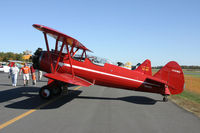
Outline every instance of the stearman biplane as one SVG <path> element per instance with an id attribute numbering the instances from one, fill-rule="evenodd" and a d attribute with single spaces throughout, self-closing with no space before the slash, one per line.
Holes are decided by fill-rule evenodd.
<path id="1" fill-rule="evenodd" d="M 184 87 L 184 76 L 181 67 L 174 60 L 168 63 L 155 74 L 152 76 L 151 62 L 147 58 L 136 70 L 130 70 L 110 63 L 106 61 L 97 60 L 97 58 L 91 57 L 86 54 L 91 51 L 78 41 L 71 37 L 53 29 L 42 25 L 34 24 L 33 27 L 43 32 L 47 50 L 45 51 L 37 51 L 33 58 L 33 64 L 34 68 L 47 72 L 43 75 L 48 78 L 48 84 L 42 87 L 39 93 L 42 98 L 46 99 L 50 99 L 54 95 L 60 95 L 63 90 L 67 91 L 67 85 L 72 84 L 87 87 L 93 85 L 98 85 L 123 89 L 153 93 L 157 93 L 163 95 L 163 101 L 168 101 L 167 96 L 169 95 L 178 94 L 182 92 Z M 47 35 L 55 38 L 55 49 L 50 50 Z M 79 55 L 76 54 L 79 50 Z"/>

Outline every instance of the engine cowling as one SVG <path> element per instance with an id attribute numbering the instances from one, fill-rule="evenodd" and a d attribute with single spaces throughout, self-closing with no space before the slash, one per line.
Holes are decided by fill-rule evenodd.
<path id="1" fill-rule="evenodd" d="M 41 48 L 38 48 L 32 57 L 32 60 L 34 69 L 40 69 L 40 63 L 44 50 L 43 52 Z"/>

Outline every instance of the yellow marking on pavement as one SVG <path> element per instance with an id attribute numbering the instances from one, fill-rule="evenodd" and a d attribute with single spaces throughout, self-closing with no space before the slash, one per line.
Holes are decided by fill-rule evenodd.
<path id="1" fill-rule="evenodd" d="M 73 89 L 76 90 L 77 90 L 83 86 L 79 86 L 75 88 Z"/>
<path id="2" fill-rule="evenodd" d="M 14 118 L 0 125 L 0 130 L 4 128 L 17 121 L 25 117 L 38 110 L 50 104 L 51 103 L 52 103 L 60 98 L 61 97 L 56 97 L 58 98 L 54 98 L 54 99 L 39 106 L 34 109 L 32 109 Z M 77 87 L 72 90 L 77 90 L 82 87 L 80 86 Z"/>
<path id="3" fill-rule="evenodd" d="M 23 114 L 12 119 L 1 125 L 0 126 L 0 130 L 4 128 L 18 120 L 21 119 L 26 116 L 36 111 L 36 109 L 33 109 L 29 111 L 24 113 L 25 114 Z"/>

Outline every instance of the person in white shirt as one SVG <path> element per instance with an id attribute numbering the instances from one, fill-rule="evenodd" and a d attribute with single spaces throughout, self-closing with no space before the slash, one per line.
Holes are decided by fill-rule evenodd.
<path id="1" fill-rule="evenodd" d="M 40 70 L 38 70 L 38 80 L 41 81 L 42 79 L 42 71 Z"/>
<path id="2" fill-rule="evenodd" d="M 19 69 L 16 65 L 15 63 L 13 66 L 13 67 L 10 68 L 10 74 L 12 82 L 12 86 L 16 86 L 17 84 L 17 78 L 19 70 Z"/>

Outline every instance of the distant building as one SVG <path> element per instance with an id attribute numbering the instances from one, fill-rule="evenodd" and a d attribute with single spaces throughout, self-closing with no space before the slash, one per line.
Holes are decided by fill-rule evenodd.
<path id="1" fill-rule="evenodd" d="M 28 55 L 23 55 L 23 57 L 21 57 L 25 60 L 29 60 L 32 55 L 30 54 Z"/>

